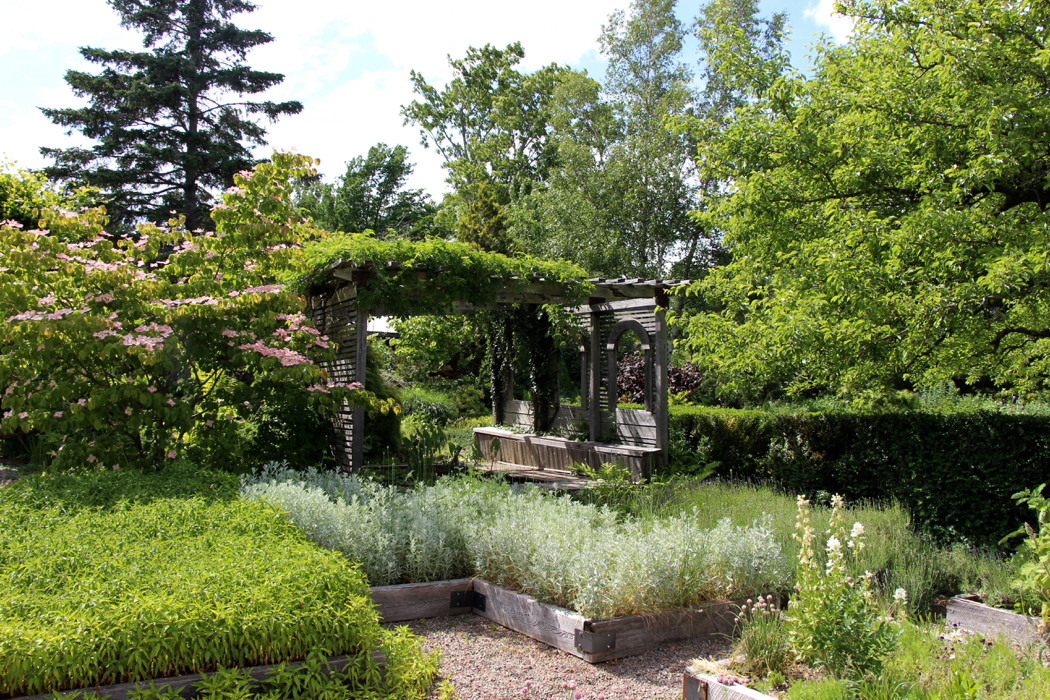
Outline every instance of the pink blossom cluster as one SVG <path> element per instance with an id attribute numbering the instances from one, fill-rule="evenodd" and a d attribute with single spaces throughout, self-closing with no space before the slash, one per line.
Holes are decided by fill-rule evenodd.
<path id="1" fill-rule="evenodd" d="M 316 384 L 307 387 L 307 391 L 327 393 L 330 393 L 330 389 L 337 388 L 343 388 L 351 390 L 363 389 L 363 385 L 358 382 L 353 382 L 348 384 L 329 381 L 328 380 L 327 385 Z"/>
<path id="2" fill-rule="evenodd" d="M 163 305 L 167 308 L 172 308 L 184 305 L 217 305 L 220 300 L 210 296 L 201 296 L 199 297 L 180 299 L 153 299 L 152 303 Z"/>
<path id="3" fill-rule="evenodd" d="M 7 322 L 20 321 L 58 320 L 67 315 L 75 312 L 76 310 L 68 308 L 62 308 L 51 313 L 47 313 L 39 311 L 28 311 L 8 317 Z"/>
<path id="4" fill-rule="evenodd" d="M 271 348 L 265 345 L 260 341 L 250 344 L 244 344 L 237 347 L 241 350 L 251 350 L 261 355 L 275 357 L 279 359 L 282 366 L 292 366 L 304 363 L 313 364 L 310 360 L 299 353 L 287 348 Z"/>
<path id="5" fill-rule="evenodd" d="M 258 293 L 276 293 L 284 290 L 286 286 L 277 284 L 279 285 L 263 285 L 254 287 L 250 287 L 244 290 L 243 294 Z"/>

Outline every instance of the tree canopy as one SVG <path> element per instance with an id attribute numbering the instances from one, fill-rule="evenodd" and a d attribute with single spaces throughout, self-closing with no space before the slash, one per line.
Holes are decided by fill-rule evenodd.
<path id="1" fill-rule="evenodd" d="M 272 120 L 302 111 L 300 102 L 230 101 L 230 96 L 257 95 L 284 80 L 282 74 L 252 70 L 244 63 L 248 50 L 272 41 L 272 36 L 264 31 L 239 29 L 230 17 L 256 8 L 244 0 L 110 0 L 124 27 L 142 32 L 145 52 L 82 47 L 80 51 L 85 60 L 104 68 L 98 75 L 70 69 L 64 78 L 76 94 L 90 101 L 81 108 L 41 109 L 52 121 L 99 142 L 89 148 L 40 148 L 43 155 L 55 160 L 44 172 L 49 178 L 97 187 L 104 196 L 111 220 L 125 227 L 140 221 L 163 222 L 173 209 L 184 213 L 191 230 L 208 225 L 208 213 L 215 191 L 233 184 L 233 174 L 252 167 L 251 147 L 264 144 L 265 129 L 255 120 L 260 116 Z"/>
<path id="2" fill-rule="evenodd" d="M 1032 391 L 1046 389 L 1050 335 L 1050 225 L 1047 214 L 1050 143 L 1050 5 L 1026 0 L 992 3 L 973 0 L 849 0 L 841 5 L 858 23 L 846 46 L 820 45 L 813 77 L 793 76 L 777 80 L 754 104 L 739 105 L 722 138 L 702 143 L 700 153 L 706 173 L 733 184 L 732 194 L 704 219 L 723 230 L 733 260 L 691 290 L 724 308 L 686 320 L 691 347 L 700 361 L 719 372 L 727 386 L 771 381 L 792 392 L 816 387 L 856 396 L 955 380 Z"/>
<path id="3" fill-rule="evenodd" d="M 493 186 L 498 203 L 503 205 L 529 193 L 536 182 L 544 180 L 555 161 L 555 150 L 550 140 L 548 127 L 550 104 L 555 85 L 569 69 L 552 64 L 531 73 L 522 73 L 515 68 L 525 56 L 521 43 L 512 43 L 503 50 L 487 44 L 481 49 L 470 47 L 463 59 L 448 59 L 455 76 L 442 91 L 428 84 L 422 74 L 412 71 L 411 76 L 415 91 L 421 97 L 403 108 L 404 121 L 420 126 L 423 146 L 434 146 L 444 158 L 450 184 L 459 192 L 482 182 Z"/>
<path id="4" fill-rule="evenodd" d="M 302 189 L 297 203 L 309 212 L 317 225 L 329 231 L 360 232 L 371 230 L 382 236 L 392 231 L 399 235 L 417 240 L 435 232 L 434 218 L 437 207 L 421 189 L 407 189 L 407 181 L 415 166 L 408 161 L 408 149 L 400 145 L 391 148 L 382 142 L 370 148 L 366 156 L 358 156 L 348 162 L 345 173 L 334 183 L 312 182 Z"/>

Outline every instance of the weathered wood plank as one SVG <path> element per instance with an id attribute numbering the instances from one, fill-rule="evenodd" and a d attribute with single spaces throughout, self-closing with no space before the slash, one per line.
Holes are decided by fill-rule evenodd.
<path id="1" fill-rule="evenodd" d="M 653 413 L 644 410 L 634 409 L 618 409 L 616 411 L 616 420 L 619 425 L 627 425 L 649 427 L 656 427 L 656 419 Z"/>
<path id="2" fill-rule="evenodd" d="M 457 579 L 436 582 L 401 584 L 369 588 L 369 592 L 375 604 L 381 622 L 394 622 L 470 613 L 471 607 L 451 607 L 450 602 L 452 593 L 471 591 L 473 587 L 472 579 Z"/>
<path id="3" fill-rule="evenodd" d="M 531 637 L 558 649 L 582 658 L 582 652 L 575 647 L 575 630 L 582 626 L 583 616 L 566 609 L 542 603 L 529 596 L 513 592 L 479 579 L 475 579 L 474 590 L 485 596 L 485 610 L 475 609 L 474 612 L 508 628 Z"/>
<path id="4" fill-rule="evenodd" d="M 683 683 L 683 700 L 773 700 L 773 698 L 758 691 L 742 685 L 729 685 L 718 682 L 715 676 L 704 674 L 696 674 L 688 671 L 684 674 Z"/>
<path id="5" fill-rule="evenodd" d="M 1001 635 L 1013 641 L 1024 643 L 1040 643 L 1042 638 L 1039 632 L 1039 618 L 1024 616 L 1010 611 L 994 608 L 976 601 L 957 596 L 949 600 L 947 605 L 946 626 L 954 626 L 991 637 Z"/>
<path id="6" fill-rule="evenodd" d="M 14 700 L 52 700 L 57 697 L 70 697 L 79 700 L 124 700 L 134 691 L 148 689 L 151 685 L 158 690 L 169 688 L 182 698 L 195 698 L 198 693 L 194 685 L 215 673 L 198 674 L 119 684 L 22 697 Z M 277 665 L 265 665 L 240 670 L 253 679 L 252 688 L 265 687 L 265 681 L 277 669 Z M 326 668 L 321 671 L 327 675 L 341 672 L 351 663 L 351 659 L 345 655 L 328 659 Z M 380 650 L 371 651 L 373 661 L 380 668 L 381 674 L 385 674 L 386 657 Z M 286 664 L 286 668 L 291 670 L 303 666 L 305 662 L 300 661 Z"/>
<path id="7" fill-rule="evenodd" d="M 636 655 L 675 641 L 731 635 L 733 631 L 733 617 L 739 609 L 738 603 L 714 602 L 693 609 L 632 616 L 600 621 L 584 620 L 583 631 L 597 635 L 614 636 L 614 645 L 612 649 L 595 653 L 585 653 L 580 657 L 592 664 L 626 656 Z"/>

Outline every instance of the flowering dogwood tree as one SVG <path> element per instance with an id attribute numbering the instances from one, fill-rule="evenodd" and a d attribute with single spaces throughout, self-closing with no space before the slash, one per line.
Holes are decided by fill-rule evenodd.
<path id="1" fill-rule="evenodd" d="M 154 467 L 176 458 L 190 446 L 237 450 L 238 422 L 252 417 L 262 387 L 279 386 L 284 395 L 322 413 L 344 402 L 386 410 L 358 385 L 332 383 L 318 362 L 332 357 L 333 347 L 303 316 L 301 299 L 278 282 L 300 271 L 300 242 L 319 233 L 300 218 L 290 199 L 292 177 L 315 173 L 312 158 L 281 152 L 251 171 L 242 171 L 212 213 L 215 231 L 186 230 L 184 217 L 174 215 L 163 225 L 139 225 L 137 240 L 115 241 L 100 230 L 106 214 L 103 208 L 49 213 L 65 233 L 56 237 L 47 230 L 26 230 L 14 221 L 0 225 L 0 432 L 40 431 L 53 441 L 53 455 L 60 466 Z"/>

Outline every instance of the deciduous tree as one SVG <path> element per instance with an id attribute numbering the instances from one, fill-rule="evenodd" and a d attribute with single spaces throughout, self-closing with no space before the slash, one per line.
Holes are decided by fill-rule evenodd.
<path id="1" fill-rule="evenodd" d="M 690 343 L 702 364 L 717 369 L 728 384 L 775 378 L 789 389 L 823 388 L 858 396 L 955 379 L 1034 391 L 1045 390 L 1050 363 L 1050 236 L 1048 166 L 1050 155 L 1050 5 L 1026 0 L 992 3 L 975 0 L 850 0 L 841 7 L 859 22 L 845 46 L 821 45 L 813 78 L 797 76 L 777 82 L 754 104 L 742 106 L 721 140 L 707 143 L 701 155 L 735 191 L 710 217 L 724 232 L 734 260 L 692 290 L 724 305 L 724 312 L 698 315 L 689 322 Z"/>
<path id="2" fill-rule="evenodd" d="M 391 148 L 381 143 L 370 148 L 366 156 L 355 158 L 348 162 L 346 172 L 334 183 L 318 182 L 308 186 L 301 192 L 298 203 L 312 214 L 316 224 L 330 231 L 359 232 L 371 230 L 381 237 L 392 231 L 399 235 L 417 240 L 435 232 L 434 216 L 437 208 L 424 191 L 407 189 L 407 181 L 415 166 L 408 161 L 408 149 L 399 145 Z"/>

